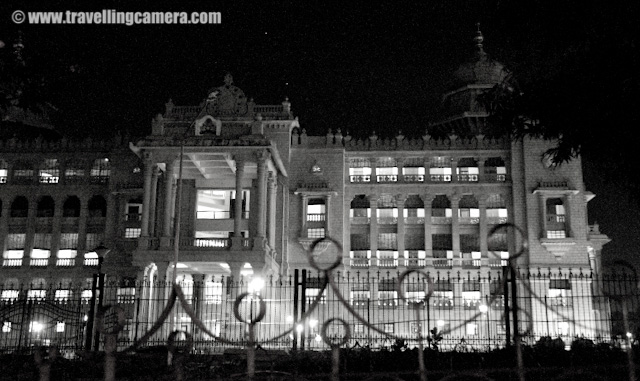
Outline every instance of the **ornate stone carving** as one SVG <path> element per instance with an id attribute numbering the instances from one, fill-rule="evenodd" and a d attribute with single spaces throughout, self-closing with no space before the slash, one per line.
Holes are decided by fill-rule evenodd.
<path id="1" fill-rule="evenodd" d="M 223 116 L 242 116 L 247 114 L 247 99 L 243 91 L 237 87 L 233 85 L 233 78 L 231 74 L 227 73 L 224 78 L 224 85 L 210 90 L 208 95 L 207 102 L 206 111 L 208 115 Z"/>

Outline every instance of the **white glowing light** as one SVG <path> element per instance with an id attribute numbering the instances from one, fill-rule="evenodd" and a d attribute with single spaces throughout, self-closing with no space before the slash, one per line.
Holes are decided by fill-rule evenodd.
<path id="1" fill-rule="evenodd" d="M 258 292 L 263 289 L 265 285 L 265 281 L 262 278 L 258 277 L 254 277 L 250 282 L 248 288 L 249 293 L 254 293 Z"/>
<path id="2" fill-rule="evenodd" d="M 290 316 L 290 315 L 286 317 L 286 322 L 288 323 L 292 323 L 294 321 L 293 316 Z"/>
<path id="3" fill-rule="evenodd" d="M 320 335 L 316 334 L 315 339 L 316 342 L 321 342 L 322 340 L 322 339 Z"/>
<path id="4" fill-rule="evenodd" d="M 304 328 L 303 325 L 299 324 L 297 325 L 296 326 L 296 332 L 300 333 L 303 332 Z"/>
<path id="5" fill-rule="evenodd" d="M 488 311 L 488 306 L 484 304 L 480 304 L 482 305 L 479 305 L 479 311 L 482 313 L 487 313 Z"/>
<path id="6" fill-rule="evenodd" d="M 444 326 L 445 324 L 446 323 L 442 320 L 438 320 L 437 322 L 437 326 L 440 327 Z"/>
<path id="7" fill-rule="evenodd" d="M 317 326 L 318 322 L 318 320 L 314 319 L 310 319 L 309 321 L 309 325 L 311 328 L 315 328 Z"/>

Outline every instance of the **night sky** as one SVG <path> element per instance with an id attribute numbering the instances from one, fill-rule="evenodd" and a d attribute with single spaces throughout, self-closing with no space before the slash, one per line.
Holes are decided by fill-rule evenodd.
<path id="1" fill-rule="evenodd" d="M 517 78 L 527 82 L 567 62 L 562 61 L 576 49 L 598 56 L 597 41 L 611 41 L 613 49 L 619 46 L 624 58 L 607 60 L 606 70 L 586 70 L 586 84 L 622 72 L 608 61 L 625 62 L 626 45 L 637 51 L 638 7 L 633 1 L 618 1 L 613 7 L 604 2 L 468 1 L 358 2 L 333 7 L 312 1 L 279 1 L 275 2 L 217 1 L 184 4 L 149 2 L 147 6 L 128 1 L 97 4 L 86 2 L 1 2 L 0 7 L 0 40 L 4 42 L 0 57 L 6 61 L 19 30 L 23 33 L 25 66 L 39 79 L 38 94 L 57 108 L 56 127 L 62 134 L 106 136 L 118 131 L 141 137 L 150 132 L 152 116 L 162 111 L 169 97 L 178 105 L 196 105 L 204 99 L 209 88 L 221 85 L 225 71 L 233 73 L 234 83 L 259 104 L 279 104 L 288 96 L 295 114 L 310 134 L 325 134 L 327 130 L 340 128 L 360 137 L 374 131 L 381 136 L 394 136 L 399 129 L 409 136 L 420 136 L 437 115 L 441 95 L 449 88 L 452 72 L 473 54 L 473 39 L 478 21 L 485 38 L 484 50 L 512 70 Z M 593 151 L 585 153 L 585 183 L 598 196 L 589 203 L 589 221 L 599 223 L 603 232 L 615 240 L 605 248 L 605 262 L 624 259 L 640 264 L 637 254 L 640 226 L 638 202 L 626 189 L 605 177 L 593 163 L 607 159 Z M 14 24 L 10 19 L 13 11 L 99 11 L 104 9 L 123 11 L 221 11 L 221 25 L 47 25 Z M 585 129 L 585 135 L 602 133 Z M 602 51 L 602 55 L 611 56 L 611 51 Z"/>

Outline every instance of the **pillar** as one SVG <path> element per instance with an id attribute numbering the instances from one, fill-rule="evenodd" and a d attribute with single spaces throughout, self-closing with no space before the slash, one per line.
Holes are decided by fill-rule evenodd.
<path id="1" fill-rule="evenodd" d="M 59 197 L 55 199 L 54 215 L 53 218 L 51 236 L 50 258 L 49 265 L 53 264 L 51 261 L 52 259 L 54 264 L 58 261 L 56 260 L 60 246 L 61 231 L 62 221 L 63 208 L 64 200 Z"/>
<path id="2" fill-rule="evenodd" d="M 460 196 L 456 194 L 450 196 L 452 215 L 452 249 L 454 258 L 460 258 L 460 238 L 459 215 L 459 206 Z"/>
<path id="3" fill-rule="evenodd" d="M 326 195 L 325 198 L 325 236 L 328 237 L 332 236 L 330 232 L 330 210 L 331 206 L 330 202 L 331 200 L 331 195 Z M 348 210 L 350 209 L 345 209 Z"/>
<path id="4" fill-rule="evenodd" d="M 404 183 L 403 166 L 404 168 L 404 160 L 403 158 L 400 158 L 396 159 L 396 165 L 398 173 L 397 178 L 397 182 L 400 183 Z"/>
<path id="5" fill-rule="evenodd" d="M 485 174 L 485 159 L 481 157 L 479 158 L 475 158 L 477 159 L 478 171 L 479 172 L 478 177 L 478 182 L 482 182 L 487 180 Z M 490 181 L 494 182 L 498 179 L 495 177 Z"/>
<path id="6" fill-rule="evenodd" d="M 6 197 L 2 203 L 2 209 L 0 212 L 0 252 L 4 253 L 6 246 L 6 239 L 8 232 L 8 224 L 10 212 L 11 202 L 13 201 L 11 197 Z"/>
<path id="7" fill-rule="evenodd" d="M 243 179 L 244 175 L 245 165 L 244 159 L 237 157 L 235 159 L 236 164 L 235 183 L 235 190 L 234 219 L 234 237 L 241 237 L 242 208 L 243 200 Z"/>
<path id="8" fill-rule="evenodd" d="M 141 223 L 141 237 L 149 237 L 150 208 L 151 200 L 151 186 L 153 174 L 153 169 L 155 164 L 152 161 L 152 154 L 144 151 L 144 172 L 143 195 L 143 201 Z"/>
<path id="9" fill-rule="evenodd" d="M 307 213 L 309 198 L 309 196 L 305 194 L 301 194 L 301 226 L 300 237 L 305 238 L 307 238 Z"/>
<path id="10" fill-rule="evenodd" d="M 256 237 L 264 239 L 266 235 L 266 204 L 267 202 L 266 195 L 267 161 L 271 155 L 266 151 L 257 152 L 258 163 L 257 161 L 257 193 L 258 199 L 257 205 L 258 209 L 256 214 L 258 218 L 257 223 L 257 232 Z"/>
<path id="11" fill-rule="evenodd" d="M 30 265 L 30 259 L 31 253 L 34 243 L 36 222 L 37 202 L 37 195 L 33 195 L 28 198 L 29 205 L 28 206 L 28 213 L 26 230 L 25 239 L 23 260 L 22 267 L 27 269 Z"/>
<path id="12" fill-rule="evenodd" d="M 275 173 L 271 173 L 268 179 L 267 192 L 267 198 L 268 202 L 267 207 L 267 218 L 268 222 L 267 226 L 268 230 L 268 239 L 269 245 L 272 250 L 275 249 L 276 227 L 276 205 L 277 183 L 277 176 Z"/>
<path id="13" fill-rule="evenodd" d="M 432 203 L 435 196 L 430 194 L 420 195 L 424 205 L 424 212 L 425 216 L 424 221 L 424 239 L 425 243 L 424 249 L 426 258 L 433 258 L 432 241 L 432 231 L 431 226 L 432 220 L 431 216 L 432 212 Z"/>
<path id="14" fill-rule="evenodd" d="M 87 250 L 86 244 L 87 238 L 87 232 L 88 210 L 88 195 L 83 194 L 78 195 L 80 202 L 80 209 L 78 229 L 78 244 L 77 251 L 82 258 L 81 259 L 82 262 L 84 260 L 83 255 Z"/>
<path id="15" fill-rule="evenodd" d="M 166 239 L 172 236 L 171 232 L 173 207 L 175 202 L 174 187 L 175 161 L 176 163 L 175 157 L 166 162 L 165 179 L 165 191 L 164 210 L 163 231 L 162 236 Z M 167 245 L 162 246 L 168 246 L 169 241 L 165 240 Z"/>
<path id="16" fill-rule="evenodd" d="M 456 159 L 452 157 L 450 160 L 451 166 L 451 182 L 458 182 L 457 167 L 457 161 Z"/>
<path id="17" fill-rule="evenodd" d="M 479 228 L 480 246 L 481 258 L 489 258 L 488 249 L 488 236 L 487 213 L 487 199 L 488 195 L 483 194 L 476 195 L 478 201 L 479 211 Z"/>
<path id="18" fill-rule="evenodd" d="M 156 223 L 157 215 L 156 217 L 157 197 L 157 190 L 158 180 L 159 174 L 157 165 L 154 164 L 152 171 L 151 184 L 150 196 L 149 211 L 149 222 L 148 224 L 149 236 L 155 236 L 156 230 Z"/>
<path id="19" fill-rule="evenodd" d="M 400 259 L 405 257 L 405 227 L 404 210 L 404 206 L 406 198 L 406 195 L 400 194 L 396 196 L 396 202 L 398 211 L 397 230 L 397 248 Z"/>
<path id="20" fill-rule="evenodd" d="M 378 232 L 377 209 L 378 195 L 370 195 L 370 208 L 371 212 L 370 225 L 370 249 L 372 258 L 377 258 L 378 244 L 377 240 L 378 238 Z"/>

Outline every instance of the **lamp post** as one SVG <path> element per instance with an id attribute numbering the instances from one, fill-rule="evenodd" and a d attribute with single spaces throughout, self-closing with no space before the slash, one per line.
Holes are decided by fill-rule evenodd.
<path id="1" fill-rule="evenodd" d="M 103 303 L 105 274 L 102 271 L 102 265 L 106 256 L 111 250 L 101 244 L 93 250 L 91 250 L 97 254 L 98 260 L 97 273 L 93 273 L 92 291 L 90 303 L 90 307 L 87 326 L 85 346 L 86 350 L 92 350 L 97 351 L 99 346 L 99 330 L 95 328 L 96 308 L 96 299 L 98 302 L 98 309 L 102 307 Z"/>

